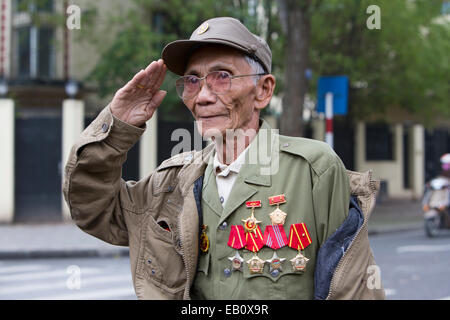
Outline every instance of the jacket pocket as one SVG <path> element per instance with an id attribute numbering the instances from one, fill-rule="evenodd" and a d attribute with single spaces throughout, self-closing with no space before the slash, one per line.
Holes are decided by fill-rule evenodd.
<path id="1" fill-rule="evenodd" d="M 175 227 L 171 226 L 169 222 L 161 218 L 156 219 L 148 213 L 141 236 L 141 246 L 139 256 L 139 260 L 137 272 L 137 276 L 143 278 L 156 282 L 158 286 L 172 293 L 177 291 L 185 285 L 186 278 L 184 266 L 182 258 L 176 249 L 177 235 L 177 231 Z M 164 229 L 166 223 L 169 227 L 170 231 Z"/>

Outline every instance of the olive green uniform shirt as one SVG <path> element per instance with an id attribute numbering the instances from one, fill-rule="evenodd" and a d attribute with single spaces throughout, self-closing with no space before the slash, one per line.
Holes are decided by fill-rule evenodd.
<path id="1" fill-rule="evenodd" d="M 312 299 L 314 292 L 314 274 L 316 255 L 322 243 L 343 223 L 348 213 L 350 194 L 348 176 L 341 160 L 327 144 L 315 140 L 282 136 L 274 133 L 264 121 L 259 132 L 246 154 L 246 162 L 242 165 L 225 206 L 220 203 L 212 162 L 207 166 L 203 180 L 202 201 L 203 224 L 208 226 L 206 231 L 210 244 L 207 253 L 200 253 L 197 273 L 191 291 L 192 299 Z M 247 262 L 255 254 L 245 249 L 238 250 L 240 255 L 244 260 L 241 271 L 231 271 L 231 261 L 227 258 L 235 256 L 236 250 L 227 245 L 231 226 L 243 224 L 242 220 L 251 216 L 251 210 L 246 207 L 245 202 L 260 200 L 263 207 L 255 209 L 255 218 L 260 221 L 259 226 L 263 235 L 266 226 L 272 224 L 268 214 L 277 208 L 269 204 L 268 197 L 285 194 L 286 203 L 280 205 L 280 209 L 287 213 L 284 228 L 287 238 L 292 224 L 305 223 L 313 242 L 301 252 L 309 259 L 305 273 L 294 272 L 290 260 L 296 256 L 297 251 L 287 246 L 275 251 L 279 258 L 286 258 L 282 263 L 282 272 L 273 277 L 269 272 L 269 264 L 266 262 L 263 274 L 250 274 Z M 265 246 L 256 254 L 263 260 L 271 259 L 275 250 Z"/>

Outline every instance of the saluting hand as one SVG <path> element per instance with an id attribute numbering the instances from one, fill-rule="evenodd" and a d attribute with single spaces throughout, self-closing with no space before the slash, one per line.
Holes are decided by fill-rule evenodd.
<path id="1" fill-rule="evenodd" d="M 151 118 L 155 110 L 161 103 L 167 92 L 159 89 L 164 80 L 167 69 L 162 58 L 157 61 L 153 61 L 146 69 L 139 72 L 123 87 L 116 92 L 110 106 L 111 111 L 114 116 L 127 123 L 135 126 L 140 127 Z"/>

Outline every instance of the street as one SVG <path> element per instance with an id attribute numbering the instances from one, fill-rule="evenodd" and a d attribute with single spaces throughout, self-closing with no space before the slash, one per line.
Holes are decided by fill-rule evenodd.
<path id="1" fill-rule="evenodd" d="M 450 288 L 449 284 L 450 272 L 450 235 L 447 234 L 435 239 L 430 239 L 425 236 L 423 229 L 413 231 L 382 234 L 370 237 L 371 246 L 374 254 L 375 260 L 381 271 L 381 276 L 386 293 L 386 298 L 390 300 L 431 299 L 450 299 Z"/>
<path id="2" fill-rule="evenodd" d="M 63 299 L 71 300 L 84 299 L 88 300 L 105 299 L 136 299 L 132 284 L 129 263 L 127 256 L 117 258 L 84 258 L 5 260 L 0 262 L 0 300 L 9 299 L 39 299 L 52 300 Z M 391 300 L 404 299 L 450 299 L 450 286 L 448 285 L 450 276 L 450 235 L 445 235 L 435 239 L 427 239 L 423 230 L 405 231 L 406 232 L 389 233 L 371 236 L 370 239 L 376 262 L 381 271 L 381 275 L 387 298 Z"/>
<path id="3" fill-rule="evenodd" d="M 18 299 L 59 300 L 76 300 L 80 299 L 91 300 L 130 299 L 136 299 L 132 283 L 128 257 L 119 258 L 87 258 L 7 260 L 0 262 L 0 300 L 5 299 L 14 300 Z"/>

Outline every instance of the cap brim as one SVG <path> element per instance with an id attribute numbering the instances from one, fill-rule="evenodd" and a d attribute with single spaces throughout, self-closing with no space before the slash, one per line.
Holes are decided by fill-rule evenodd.
<path id="1" fill-rule="evenodd" d="M 209 44 L 219 44 L 229 46 L 241 51 L 245 53 L 248 53 L 246 49 L 239 45 L 228 41 L 218 40 L 220 39 L 215 40 L 211 39 L 212 40 L 177 40 L 170 43 L 166 45 L 162 51 L 162 58 L 165 64 L 169 70 L 178 75 L 184 75 L 185 69 L 189 58 L 193 51 L 198 47 L 202 45 Z"/>

